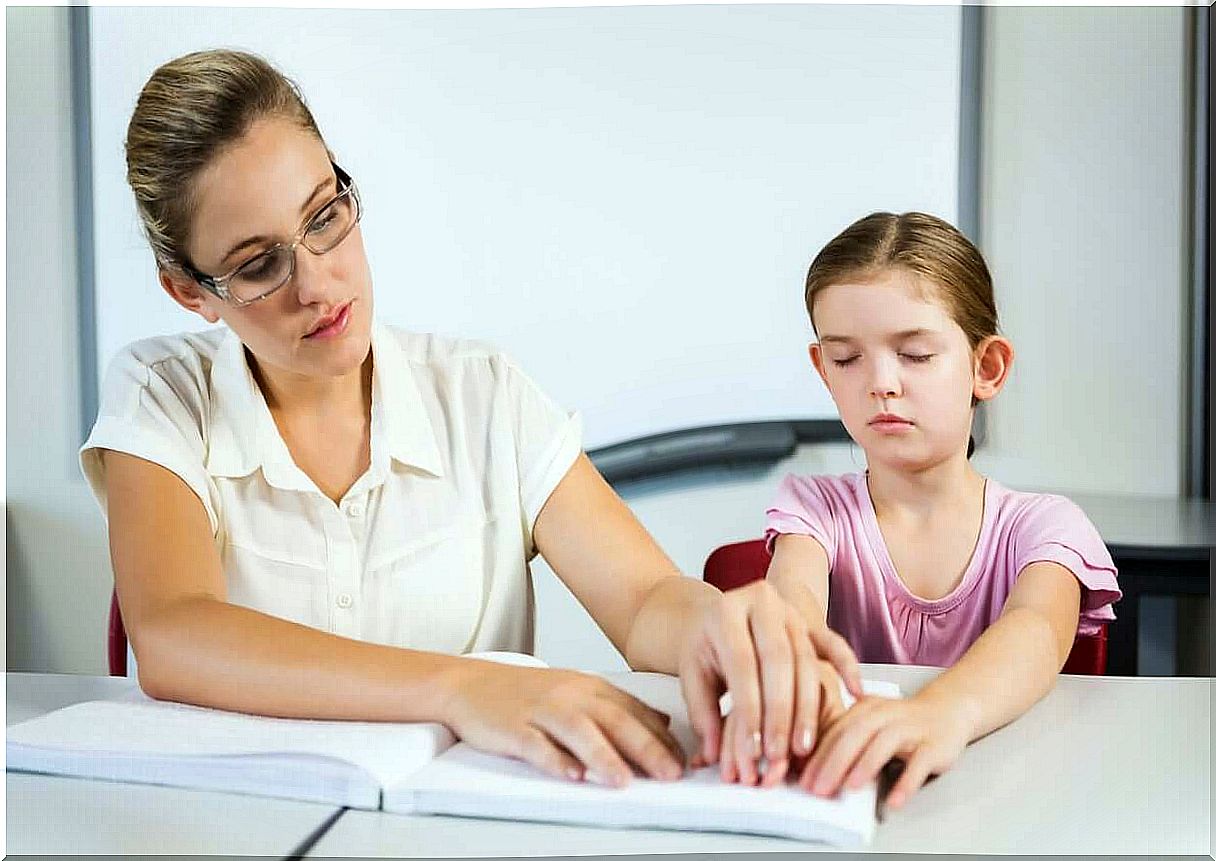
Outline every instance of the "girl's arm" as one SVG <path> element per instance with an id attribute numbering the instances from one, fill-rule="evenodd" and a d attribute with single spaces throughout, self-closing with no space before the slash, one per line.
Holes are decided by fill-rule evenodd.
<path id="1" fill-rule="evenodd" d="M 517 667 L 351 640 L 228 603 L 221 562 L 202 503 L 180 478 L 164 468 L 129 455 L 106 450 L 104 457 L 112 562 L 124 623 L 137 658 L 140 686 L 153 697 L 270 716 L 381 721 L 439 721 L 480 749 L 527 760 L 557 776 L 625 783 L 631 774 L 625 759 L 655 777 L 677 777 L 681 770 L 677 746 L 661 714 L 602 680 L 575 672 Z"/>
<path id="2" fill-rule="evenodd" d="M 862 696 L 860 670 L 856 656 L 845 639 L 828 628 L 826 620 L 829 595 L 829 560 L 823 546 L 812 537 L 793 534 L 782 534 L 775 539 L 773 555 L 766 578 L 786 600 L 793 604 L 807 622 L 817 654 L 832 665 L 855 698 Z"/>
<path id="3" fill-rule="evenodd" d="M 814 725 L 817 703 L 815 658 L 804 619 L 764 581 L 724 594 L 698 579 L 683 577 L 584 454 L 580 456 L 545 503 L 534 525 L 534 540 L 540 552 L 634 669 L 679 674 L 692 723 L 701 738 L 700 762 L 717 762 L 723 745 L 731 745 L 742 770 L 754 774 L 761 754 L 774 762 L 809 752 L 801 743 L 805 724 Z M 722 738 L 718 698 L 728 688 L 740 720 L 733 723 L 733 738 Z"/>
<path id="4" fill-rule="evenodd" d="M 809 762 L 801 782 L 817 794 L 834 794 L 841 786 L 858 787 L 873 779 L 893 756 L 905 760 L 905 769 L 888 797 L 888 803 L 897 808 L 933 773 L 940 773 L 951 767 L 967 744 L 1019 717 L 1050 690 L 1066 660 L 1075 637 L 1080 606 L 1080 587 L 1074 574 L 1057 563 L 1044 561 L 1027 565 L 1020 574 L 998 620 L 985 631 L 959 661 L 906 701 L 867 697 L 829 728 Z"/>

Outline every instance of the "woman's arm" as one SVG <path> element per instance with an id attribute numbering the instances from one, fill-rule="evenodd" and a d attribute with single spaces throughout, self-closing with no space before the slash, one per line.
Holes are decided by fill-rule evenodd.
<path id="1" fill-rule="evenodd" d="M 585 772 L 609 784 L 629 780 L 628 760 L 654 776 L 676 777 L 681 769 L 674 742 L 661 714 L 599 679 L 578 673 L 523 668 L 367 643 L 341 637 L 228 603 L 221 563 L 201 501 L 177 476 L 152 462 L 108 450 L 104 456 L 112 560 L 123 619 L 137 658 L 140 686 L 152 697 L 271 716 L 394 721 L 440 721 L 481 749 L 525 759 L 557 775 L 582 777 Z M 588 715 L 606 731 L 590 731 Z"/>
<path id="2" fill-rule="evenodd" d="M 803 776 L 803 783 L 817 794 L 832 794 L 842 786 L 857 787 L 873 779 L 890 758 L 900 756 L 906 763 L 903 774 L 892 789 L 888 802 L 898 808 L 933 773 L 940 773 L 951 767 L 967 744 L 1019 717 L 1052 688 L 1074 642 L 1080 605 L 1080 587 L 1073 573 L 1055 562 L 1035 562 L 1023 568 L 1000 616 L 955 664 L 906 701 L 867 697 L 826 731 Z"/>
<path id="3" fill-rule="evenodd" d="M 733 743 L 742 772 L 753 774 L 762 753 L 773 762 L 809 752 L 801 746 L 808 720 L 813 728 L 818 705 L 816 662 L 804 620 L 764 581 L 724 594 L 697 579 L 683 577 L 585 456 L 581 454 L 546 502 L 533 527 L 537 548 L 634 669 L 672 673 L 680 676 L 692 723 L 703 742 L 698 760 L 717 763 L 723 745 Z M 722 740 L 718 698 L 729 688 L 737 715 L 735 738 Z"/>

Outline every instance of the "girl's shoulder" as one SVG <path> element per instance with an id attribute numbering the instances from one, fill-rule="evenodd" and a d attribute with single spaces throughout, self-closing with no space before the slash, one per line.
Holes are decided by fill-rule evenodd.
<path id="1" fill-rule="evenodd" d="M 864 473 L 849 473 L 837 475 L 791 474 L 786 475 L 778 485 L 775 505 L 821 511 L 825 513 L 837 514 L 858 511 L 867 492 Z"/>
<path id="2" fill-rule="evenodd" d="M 995 521 L 1020 530 L 1033 530 L 1077 523 L 1089 524 L 1088 518 L 1080 507 L 1066 496 L 1057 493 L 1024 491 L 1009 488 L 988 477 L 987 482 L 987 502 L 995 506 Z"/>

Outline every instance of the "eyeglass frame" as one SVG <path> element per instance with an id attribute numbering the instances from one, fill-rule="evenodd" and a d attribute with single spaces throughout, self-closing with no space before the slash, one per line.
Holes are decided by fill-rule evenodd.
<path id="1" fill-rule="evenodd" d="M 362 204 L 354 179 L 331 158 L 330 163 L 334 171 L 340 190 L 309 217 L 289 244 L 277 243 L 241 264 L 222 276 L 209 276 L 196 269 L 184 260 L 180 260 L 178 264 L 182 271 L 198 284 L 222 300 L 238 307 L 244 307 L 267 298 L 277 292 L 290 281 L 295 272 L 297 247 L 302 245 L 312 253 L 319 256 L 330 252 L 342 244 L 361 219 L 363 212 Z M 281 248 L 287 248 L 291 253 L 291 269 L 287 277 L 276 287 L 257 297 L 245 300 L 234 296 L 226 285 L 244 267 Z M 346 234 L 325 252 L 318 252 L 309 247 L 304 240 L 310 228 L 318 216 L 344 197 L 350 197 L 355 209 L 355 218 Z"/>

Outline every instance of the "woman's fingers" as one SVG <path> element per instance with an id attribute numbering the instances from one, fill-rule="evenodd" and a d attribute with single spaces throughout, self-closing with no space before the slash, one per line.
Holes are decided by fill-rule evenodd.
<path id="1" fill-rule="evenodd" d="M 533 722 L 534 726 L 542 730 L 572 754 L 584 766 L 584 779 L 607 786 L 626 786 L 632 777 L 632 770 L 608 739 L 599 725 L 584 713 L 573 710 L 555 711 L 537 715 Z"/>
<path id="2" fill-rule="evenodd" d="M 859 700 L 863 695 L 860 667 L 855 654 L 844 638 L 825 625 L 811 626 L 809 633 L 812 644 L 819 657 L 831 663 L 851 694 Z"/>
<path id="3" fill-rule="evenodd" d="M 719 766 L 719 774 L 722 781 L 728 783 L 735 782 L 740 778 L 735 760 L 735 745 L 732 743 L 722 744 Z M 732 739 L 734 734 L 737 730 L 737 720 L 729 713 L 723 723 L 723 739 Z"/>
<path id="4" fill-rule="evenodd" d="M 720 710 L 719 699 L 723 689 L 720 679 L 711 666 L 699 665 L 687 668 L 679 676 L 684 699 L 688 707 L 690 723 L 700 742 L 697 761 L 706 766 L 718 761 L 723 739 L 723 722 Z"/>
<path id="5" fill-rule="evenodd" d="M 649 726 L 625 710 L 614 706 L 604 705 L 598 723 L 615 749 L 629 762 L 636 766 L 644 775 L 661 780 L 676 780 L 683 774 L 683 758 L 678 745 L 665 726 Z"/>
<path id="6" fill-rule="evenodd" d="M 732 738 L 724 736 L 723 743 L 735 743 L 734 757 L 742 779 L 754 772 L 756 763 L 763 752 L 762 747 L 760 685 L 755 652 L 745 606 L 729 600 L 724 603 L 718 650 L 724 664 L 722 668 L 732 700 L 732 714 L 738 723 Z"/>
<path id="7" fill-rule="evenodd" d="M 792 724 L 790 749 L 793 756 L 806 757 L 812 752 L 818 731 L 821 694 L 821 685 L 816 657 L 807 639 L 801 636 L 799 631 L 795 630 L 790 632 L 795 656 L 795 707 Z"/>
<path id="8" fill-rule="evenodd" d="M 763 595 L 752 606 L 749 625 L 759 668 L 761 701 L 761 721 L 763 737 L 763 754 L 770 767 L 784 761 L 789 753 L 789 745 L 794 708 L 795 678 L 795 649 L 789 632 L 787 609 L 783 601 L 766 599 Z"/>
<path id="9" fill-rule="evenodd" d="M 518 736 L 516 748 L 513 752 L 515 757 L 529 763 L 553 776 L 579 782 L 584 778 L 585 770 L 581 763 L 558 745 L 542 730 L 536 727 L 529 726 Z"/>

